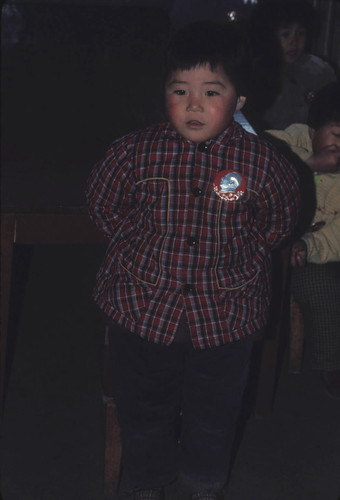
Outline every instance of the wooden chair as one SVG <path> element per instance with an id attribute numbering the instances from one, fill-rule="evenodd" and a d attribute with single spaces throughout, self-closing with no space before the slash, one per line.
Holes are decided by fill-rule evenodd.
<path id="1" fill-rule="evenodd" d="M 287 299 L 289 279 L 288 280 L 289 268 L 289 247 L 285 247 L 273 253 L 273 297 L 270 317 L 262 343 L 260 357 L 257 370 L 258 372 L 257 386 L 255 400 L 255 417 L 266 417 L 271 414 L 279 372 L 281 364 L 280 360 L 280 356 L 285 338 L 287 311 Z"/>
<path id="2" fill-rule="evenodd" d="M 284 350 L 286 340 L 288 339 L 288 372 L 297 374 L 301 373 L 303 357 L 303 347 L 304 327 L 302 314 L 298 305 L 290 292 L 289 267 L 289 247 L 281 249 L 273 265 L 280 268 L 281 281 L 278 287 L 279 296 L 275 299 L 279 301 L 277 302 L 274 313 L 274 323 L 269 322 L 269 335 L 266 336 L 263 342 L 260 364 L 255 405 L 255 415 L 258 417 L 265 417 L 270 415 L 274 398 L 277 380 L 281 364 L 279 356 L 280 344 Z"/>
<path id="3" fill-rule="evenodd" d="M 9 370 L 7 355 L 7 343 L 12 277 L 13 255 L 15 245 L 45 245 L 104 244 L 105 240 L 103 236 L 90 221 L 86 208 L 80 204 L 71 207 L 66 205 L 52 208 L 43 207 L 32 211 L 27 208 L 17 209 L 3 207 L 1 218 L 1 297 L 0 366 L 0 418 L 1 420 L 4 407 L 6 388 Z M 21 186 L 21 179 L 18 172 L 17 179 Z M 27 169 L 33 175 L 34 169 Z M 39 198 L 36 192 L 31 195 Z M 25 178 L 22 183 L 25 185 Z M 4 187 L 7 184 L 3 182 Z"/>

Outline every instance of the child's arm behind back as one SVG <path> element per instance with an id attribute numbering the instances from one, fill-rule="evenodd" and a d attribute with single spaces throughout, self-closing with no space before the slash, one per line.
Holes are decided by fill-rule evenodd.
<path id="1" fill-rule="evenodd" d="M 285 239 L 291 235 L 297 224 L 300 213 L 301 203 L 299 185 L 299 180 L 297 172 L 293 165 L 271 145 L 271 156 L 270 161 L 271 167 L 266 178 L 265 186 L 259 200 L 260 209 L 257 216 L 257 221 L 265 235 L 268 246 L 272 250 L 279 246 Z"/>
<path id="2" fill-rule="evenodd" d="M 117 145 L 115 142 L 110 148 L 105 159 L 94 166 L 87 183 L 86 195 L 90 217 L 100 231 L 109 238 L 116 232 L 120 224 L 128 215 L 133 205 L 133 192 L 134 186 L 129 157 L 127 150 L 123 145 Z"/>

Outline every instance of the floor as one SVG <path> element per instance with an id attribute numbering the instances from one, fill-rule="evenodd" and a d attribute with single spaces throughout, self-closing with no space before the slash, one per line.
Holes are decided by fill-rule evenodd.
<path id="1" fill-rule="evenodd" d="M 100 349 L 103 339 L 103 330 L 100 318 L 91 298 L 91 290 L 95 274 L 102 256 L 103 248 L 95 246 L 38 246 L 33 248 L 21 247 L 16 248 L 8 356 L 11 368 L 8 379 L 8 388 L 1 433 L 1 488 L 3 500 L 104 500 L 103 485 L 104 455 L 104 414 L 101 394 L 100 371 Z M 318 375 L 309 369 L 307 359 L 302 375 L 288 374 L 285 361 L 283 361 L 273 412 L 269 417 L 260 419 L 251 414 L 247 418 L 226 493 L 225 500 L 340 500 L 340 401 L 330 399 L 324 391 Z M 167 488 L 165 500 L 187 500 L 188 492 L 182 484 L 176 483 Z M 119 496 L 119 500 L 128 499 L 124 477 Z"/>

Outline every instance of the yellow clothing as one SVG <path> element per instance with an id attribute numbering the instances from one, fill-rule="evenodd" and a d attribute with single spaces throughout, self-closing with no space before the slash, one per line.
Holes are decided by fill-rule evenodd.
<path id="1" fill-rule="evenodd" d="M 335 261 L 340 261 L 340 173 L 326 173 L 324 174 L 315 174 L 317 208 L 314 216 L 313 223 L 325 223 L 320 229 L 314 232 L 308 232 L 302 237 L 307 245 L 307 261 L 313 263 L 318 264 Z M 293 124 L 284 130 L 267 130 L 268 133 L 286 142 L 295 153 L 305 162 L 312 154 L 312 143 L 309 133 L 308 126 L 304 124 Z"/>

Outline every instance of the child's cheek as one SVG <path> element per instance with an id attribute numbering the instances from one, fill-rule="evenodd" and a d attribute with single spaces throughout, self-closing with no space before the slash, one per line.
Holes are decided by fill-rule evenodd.
<path id="1" fill-rule="evenodd" d="M 176 122 L 180 116 L 181 111 L 181 107 L 180 104 L 174 99 L 170 98 L 168 99 L 167 100 L 167 110 L 169 119 L 173 122 Z"/>

